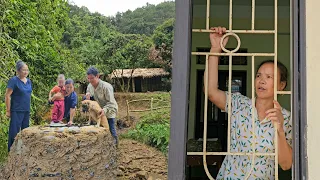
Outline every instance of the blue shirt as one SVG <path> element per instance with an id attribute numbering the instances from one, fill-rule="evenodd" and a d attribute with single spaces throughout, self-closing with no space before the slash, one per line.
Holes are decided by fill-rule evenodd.
<path id="1" fill-rule="evenodd" d="M 32 90 L 32 85 L 31 81 L 27 78 L 27 82 L 25 83 L 22 81 L 16 76 L 13 76 L 8 82 L 7 88 L 12 89 L 13 91 L 11 95 L 11 111 L 30 111 L 31 96 Z"/>
<path id="2" fill-rule="evenodd" d="M 77 96 L 76 92 L 72 92 L 69 96 L 65 96 L 64 100 L 65 106 L 64 118 L 65 118 L 69 119 L 70 117 L 70 108 L 76 108 L 77 104 Z"/>

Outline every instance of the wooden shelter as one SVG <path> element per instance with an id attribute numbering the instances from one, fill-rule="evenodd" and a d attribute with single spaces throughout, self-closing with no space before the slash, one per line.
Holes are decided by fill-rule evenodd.
<path id="1" fill-rule="evenodd" d="M 166 71 L 162 68 L 138 68 L 136 69 L 117 69 L 112 72 L 109 76 L 110 79 L 112 79 L 116 91 L 121 91 L 121 85 L 124 85 L 124 89 L 128 89 L 128 84 L 129 86 L 129 91 L 133 92 L 162 91 L 170 91 L 170 84 L 169 79 L 170 73 Z"/>

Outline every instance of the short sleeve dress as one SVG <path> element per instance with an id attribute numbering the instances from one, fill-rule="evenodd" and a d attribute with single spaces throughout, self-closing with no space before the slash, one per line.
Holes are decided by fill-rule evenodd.
<path id="1" fill-rule="evenodd" d="M 258 118 L 256 109 L 253 108 L 251 99 L 238 93 L 231 93 L 231 117 L 230 152 L 252 152 L 252 142 L 254 144 L 252 122 L 252 113 L 255 113 L 255 133 L 256 137 L 255 144 L 255 152 L 264 153 L 273 153 L 275 148 L 274 145 L 274 130 L 272 122 L 266 119 L 260 122 Z M 250 156 L 230 155 L 226 156 L 218 173 L 217 178 L 219 180 L 241 180 L 245 178 L 248 172 L 250 172 L 252 164 Z M 254 163 L 254 167 L 249 178 L 251 180 L 270 180 L 275 179 L 274 176 L 275 169 L 274 164 L 274 156 L 256 156 Z M 282 109 L 282 113 L 284 117 L 284 128 L 286 139 L 289 145 L 292 146 L 292 123 L 290 115 L 290 112 L 283 108 Z M 225 107 L 227 113 L 228 111 L 228 92 L 226 92 L 226 105 Z"/>

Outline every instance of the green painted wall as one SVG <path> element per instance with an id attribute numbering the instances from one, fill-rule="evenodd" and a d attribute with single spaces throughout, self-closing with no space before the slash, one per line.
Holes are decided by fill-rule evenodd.
<path id="1" fill-rule="evenodd" d="M 290 72 L 290 23 L 289 18 L 290 16 L 289 7 L 284 6 L 279 7 L 278 30 L 278 60 L 285 64 L 289 71 Z M 249 53 L 253 53 L 257 52 L 261 53 L 265 52 L 271 54 L 274 50 L 274 35 L 243 34 L 238 34 L 241 40 L 241 48 L 247 48 Z M 196 64 L 196 56 L 192 56 L 191 60 L 190 77 L 189 118 L 188 121 L 188 139 L 194 138 L 195 124 L 196 98 L 197 70 L 204 69 L 205 65 Z M 233 29 L 251 29 L 251 3 L 250 6 L 234 6 L 233 17 Z M 268 6 L 269 7 L 256 7 L 256 29 L 263 30 L 270 30 L 274 29 L 273 8 Z M 210 26 L 226 26 L 228 29 L 228 6 L 218 5 L 220 6 L 211 6 Z M 206 6 L 202 5 L 195 5 L 193 8 L 193 29 L 205 29 L 205 18 Z M 195 52 L 197 48 L 201 48 L 210 47 L 209 34 L 207 33 L 192 33 L 192 51 Z M 233 70 L 247 70 L 247 95 L 251 98 L 251 87 L 252 83 L 251 78 L 252 73 L 251 70 L 251 57 L 248 57 L 248 65 L 244 66 L 233 66 Z M 283 96 L 279 96 L 279 100 L 282 106 L 290 111 L 290 95 L 285 95 Z M 231 38 L 226 48 L 236 48 L 236 39 Z M 270 57 L 256 57 L 256 66 L 266 59 L 270 59 Z M 228 66 L 220 66 L 219 70 L 228 70 Z M 290 81 L 286 90 L 290 90 Z M 290 73 L 289 74 L 289 81 L 290 79 Z"/>

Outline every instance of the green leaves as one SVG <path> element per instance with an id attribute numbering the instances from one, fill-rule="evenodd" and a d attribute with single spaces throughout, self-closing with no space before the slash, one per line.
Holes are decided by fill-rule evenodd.
<path id="1" fill-rule="evenodd" d="M 6 87 L 6 83 L 5 85 L 4 81 L 0 81 L 0 98 L 1 96 L 0 103 L 0 164 L 6 160 L 7 154 L 7 146 L 8 134 L 9 122 L 9 118 L 6 117 L 6 110 L 5 106 L 4 97 L 3 99 L 5 93 Z"/>
<path id="2" fill-rule="evenodd" d="M 116 69 L 129 69 L 144 68 L 164 66 L 170 73 L 171 67 L 171 60 L 173 36 L 173 19 L 167 20 L 174 17 L 174 2 L 165 2 L 156 6 L 148 4 L 145 7 L 139 8 L 134 11 L 128 11 L 124 13 L 119 13 L 114 17 L 105 17 L 98 13 L 92 13 L 85 7 L 78 7 L 73 5 L 69 5 L 70 9 L 69 17 L 71 22 L 67 24 L 61 40 L 62 45 L 69 50 L 81 65 L 82 67 L 86 68 L 91 65 L 96 66 L 104 74 L 109 74 Z M 150 61 L 150 50 L 153 46 L 157 47 L 156 52 L 164 63 L 158 63 L 159 58 L 155 58 Z M 122 91 L 129 91 L 130 82 L 124 85 L 124 79 L 116 79 L 117 83 L 122 87 Z M 161 43 L 167 44 L 165 46 L 153 45 Z M 79 71 L 85 73 L 81 70 Z"/>
<path id="3" fill-rule="evenodd" d="M 166 154 L 168 149 L 167 149 L 169 142 L 170 127 L 169 123 L 170 119 L 170 109 L 162 109 L 164 110 L 153 111 L 146 113 L 141 117 L 141 121 L 137 124 L 135 129 L 131 130 L 129 130 L 127 134 L 123 135 L 126 138 L 130 138 L 144 143 L 154 147 Z"/>
<path id="4" fill-rule="evenodd" d="M 149 58 L 155 62 L 155 63 L 159 64 L 169 72 L 171 72 L 172 66 L 172 53 L 173 49 L 174 29 L 174 19 L 170 19 L 166 21 L 162 24 L 163 25 L 158 26 L 154 32 L 152 38 L 154 45 L 154 47 L 150 50 L 150 54 Z"/>
<path id="5" fill-rule="evenodd" d="M 33 91 L 31 119 L 35 120 L 42 118 L 37 116 L 37 109 L 45 103 L 47 98 L 49 88 L 56 82 L 56 76 L 60 73 L 64 73 L 64 62 L 70 62 L 68 56 L 64 56 L 60 41 L 62 38 L 62 34 L 69 20 L 68 13 L 69 9 L 66 1 L 62 0 L 40 0 L 36 1 L 32 0 L 2 0 L 0 6 L 0 17 L 3 17 L 0 26 L 0 67 L 2 70 L 0 73 L 0 78 L 1 82 L 7 83 L 8 79 L 14 75 L 15 75 L 15 62 L 20 59 L 26 62 L 29 67 L 30 72 L 29 77 L 33 83 Z"/>
<path id="6" fill-rule="evenodd" d="M 168 19 L 175 17 L 175 2 L 164 2 L 157 5 L 152 5 L 147 3 L 144 7 L 139 8 L 133 11 L 129 10 L 123 13 L 119 13 L 114 17 L 111 18 L 111 21 L 118 31 L 125 34 L 144 34 L 149 36 L 153 34 L 153 32 L 156 28 L 158 26 Z"/>

